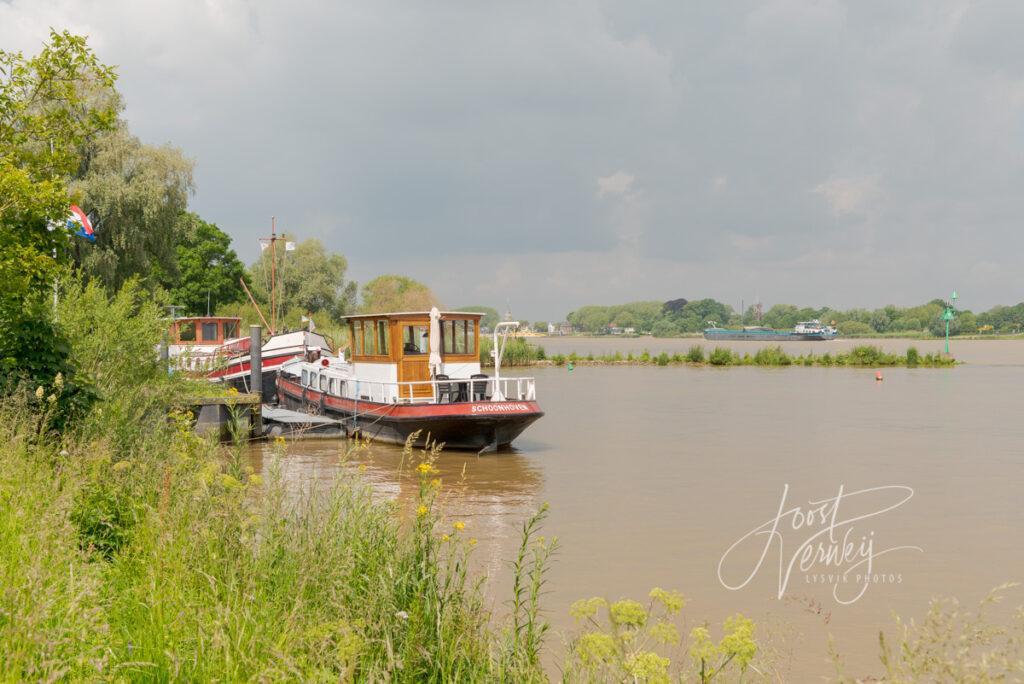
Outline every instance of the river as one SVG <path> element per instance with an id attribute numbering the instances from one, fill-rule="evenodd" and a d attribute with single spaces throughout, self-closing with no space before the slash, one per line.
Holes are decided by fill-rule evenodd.
<path id="1" fill-rule="evenodd" d="M 676 588 L 688 596 L 685 628 L 740 612 L 754 618 L 779 654 L 776 659 L 785 681 L 811 681 L 833 674 L 826 639 L 832 634 L 851 675 L 878 674 L 878 630 L 892 628 L 892 612 L 920 618 L 932 596 L 955 596 L 969 605 L 1003 582 L 1024 579 L 1024 511 L 1020 489 L 1024 473 L 1024 430 L 1018 402 L 1024 382 L 1024 343 L 1015 341 L 953 341 L 952 352 L 964 364 L 950 369 L 883 369 L 884 381 L 876 381 L 874 369 L 813 368 L 578 366 L 529 369 L 538 379 L 538 399 L 547 414 L 516 441 L 514 450 L 487 456 L 446 452 L 440 461 L 449 518 L 465 520 L 469 535 L 479 539 L 475 560 L 488 575 L 495 609 L 501 611 L 508 592 L 508 568 L 523 520 L 544 501 L 551 505 L 545 533 L 560 539 L 544 604 L 557 633 L 573 629 L 567 608 L 576 599 L 592 596 L 645 598 L 651 587 Z M 583 338 L 540 338 L 548 353 L 682 352 L 703 340 Z M 285 476 L 298 482 L 336 476 L 344 447 L 336 441 L 293 442 L 283 465 Z M 383 495 L 408 499 L 416 493 L 412 473 L 399 474 L 399 450 L 381 445 L 366 462 L 365 473 Z M 821 352 L 869 342 L 900 353 L 913 344 L 923 353 L 941 350 L 942 341 L 836 341 L 828 343 L 784 343 L 787 353 Z M 803 543 L 826 555 L 834 539 L 843 558 L 786 573 L 786 568 Z M 800 512 L 782 517 L 775 535 L 753 535 L 720 562 L 735 541 L 796 506 Z M 841 488 L 845 496 L 834 510 L 808 503 L 836 498 Z M 562 640 L 554 634 L 548 641 L 552 666 Z M 1024 604 L 1024 591 L 1010 594 L 1013 605 Z M 726 345 L 745 352 L 756 347 L 731 341 Z M 872 573 L 854 563 L 871 556 Z M 848 570 L 846 583 L 834 578 Z"/>

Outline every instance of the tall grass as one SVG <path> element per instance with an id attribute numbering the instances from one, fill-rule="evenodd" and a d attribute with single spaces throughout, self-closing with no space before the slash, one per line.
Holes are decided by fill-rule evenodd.
<path id="1" fill-rule="evenodd" d="M 542 677 L 538 655 L 544 632 L 537 606 L 549 549 L 531 562 L 521 557 L 515 575 L 517 608 L 511 643 L 493 630 L 480 585 L 467 573 L 470 545 L 457 528 L 441 530 L 434 451 L 406 452 L 421 477 L 415 510 L 403 518 L 394 502 L 379 502 L 358 475 L 339 477 L 329 491 L 288 491 L 275 464 L 262 477 L 243 465 L 236 452 L 194 436 L 187 416 L 179 415 L 141 450 L 116 451 L 102 438 L 58 445 L 36 441 L 32 417 L 11 403 L 0 410 L 0 577 L 2 581 L 0 643 L 7 678 L 24 680 L 108 678 L 137 680 L 466 681 L 501 679 L 520 681 Z M 540 517 L 524 533 L 524 547 L 532 550 Z"/>
<path id="2" fill-rule="evenodd" d="M 524 366 L 547 359 L 543 347 L 531 344 L 524 338 L 509 338 L 504 346 L 502 358 L 502 366 Z M 480 361 L 482 366 L 494 366 L 494 360 L 491 355 L 493 344 L 492 338 L 485 336 L 480 337 Z"/>

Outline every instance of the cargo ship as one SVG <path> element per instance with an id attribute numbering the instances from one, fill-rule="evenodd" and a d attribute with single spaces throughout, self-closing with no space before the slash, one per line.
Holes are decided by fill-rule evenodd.
<path id="1" fill-rule="evenodd" d="M 838 334 L 836 327 L 824 325 L 817 320 L 798 322 L 792 331 L 774 329 L 766 326 L 748 326 L 738 329 L 733 329 L 718 327 L 713 324 L 703 331 L 705 339 L 715 341 L 826 341 L 834 339 Z"/>

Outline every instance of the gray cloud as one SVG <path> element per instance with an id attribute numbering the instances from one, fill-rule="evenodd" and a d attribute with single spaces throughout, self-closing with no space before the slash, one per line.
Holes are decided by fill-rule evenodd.
<path id="1" fill-rule="evenodd" d="M 130 124 L 146 141 L 178 144 L 197 160 L 197 210 L 232 234 L 244 259 L 254 259 L 271 214 L 297 235 L 318 237 L 350 258 L 354 277 L 364 280 L 383 272 L 403 271 L 429 282 L 448 304 L 511 302 L 514 312 L 535 318 L 560 316 L 583 303 L 634 299 L 713 296 L 738 306 L 740 298 L 844 306 L 918 302 L 959 288 L 964 305 L 977 308 L 1024 299 L 1016 258 L 1024 244 L 1018 225 L 1022 212 L 1024 49 L 1016 34 L 1024 12 L 1017 3 L 915 2 L 612 3 L 334 2 L 15 0 L 0 6 L 0 45 L 33 51 L 50 25 L 87 33 L 104 60 L 119 64 Z"/>

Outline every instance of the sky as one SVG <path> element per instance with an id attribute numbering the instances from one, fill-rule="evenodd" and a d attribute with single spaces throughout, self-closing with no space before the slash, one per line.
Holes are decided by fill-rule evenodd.
<path id="1" fill-rule="evenodd" d="M 958 290 L 961 306 L 976 310 L 1023 300 L 1024 195 L 1024 2 L 927 1 L 595 2 L 448 0 L 425 2 L 318 0 L 0 0 L 0 47 L 35 53 L 51 26 L 85 34 L 103 62 L 117 65 L 130 128 L 146 143 L 178 145 L 196 163 L 194 210 L 229 233 L 242 260 L 254 261 L 273 214 L 280 229 L 300 239 L 315 238 L 349 258 L 350 276 L 361 283 L 383 273 L 408 274 L 428 284 L 446 306 L 489 305 L 528 319 L 560 319 L 580 305 L 713 297 L 735 307 L 753 302 L 843 307 L 917 304 Z"/>

